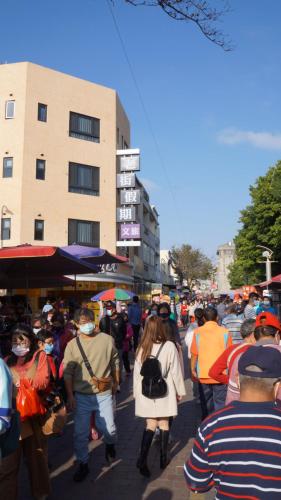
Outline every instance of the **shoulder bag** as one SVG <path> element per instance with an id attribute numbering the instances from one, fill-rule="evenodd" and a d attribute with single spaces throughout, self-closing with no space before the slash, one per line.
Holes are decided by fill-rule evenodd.
<path id="1" fill-rule="evenodd" d="M 88 371 L 92 381 L 92 384 L 97 388 L 98 392 L 104 392 L 110 390 L 112 387 L 112 382 L 113 380 L 111 376 L 109 377 L 101 377 L 99 378 L 95 376 L 89 361 L 83 348 L 81 342 L 79 338 L 77 338 L 76 341 L 80 352 L 86 367 Z"/>

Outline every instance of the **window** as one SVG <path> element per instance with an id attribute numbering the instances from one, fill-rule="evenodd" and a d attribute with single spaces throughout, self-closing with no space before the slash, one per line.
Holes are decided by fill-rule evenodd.
<path id="1" fill-rule="evenodd" d="M 100 142 L 100 120 L 96 118 L 83 115 L 72 112 L 70 112 L 69 136 L 90 141 L 96 142 Z"/>
<path id="2" fill-rule="evenodd" d="M 40 103 L 38 103 L 38 121 L 47 122 L 47 105 Z"/>
<path id="3" fill-rule="evenodd" d="M 6 119 L 10 119 L 14 118 L 15 114 L 15 101 L 13 100 L 9 100 L 11 101 L 6 101 L 5 112 L 5 117 Z"/>
<path id="4" fill-rule="evenodd" d="M 95 196 L 99 196 L 99 168 L 97 167 L 84 165 L 70 162 L 69 165 L 69 192 L 84 194 Z"/>
<path id="5" fill-rule="evenodd" d="M 41 180 L 45 180 L 45 167 L 46 161 L 41 159 L 36 159 L 36 179 Z"/>
<path id="6" fill-rule="evenodd" d="M 3 178 L 8 178 L 13 176 L 13 158 L 11 157 L 4 157 L 3 160 Z"/>
<path id="7" fill-rule="evenodd" d="M 42 220 L 35 220 L 34 229 L 34 240 L 38 240 L 42 241 L 44 238 L 44 221 Z"/>
<path id="8" fill-rule="evenodd" d="M 2 218 L 1 221 L 1 240 L 9 240 L 11 237 L 11 219 L 9 218 Z"/>
<path id="9" fill-rule="evenodd" d="M 87 221 L 70 219 L 68 221 L 68 244 L 75 244 L 73 243 L 89 246 L 100 247 L 100 222 Z"/>

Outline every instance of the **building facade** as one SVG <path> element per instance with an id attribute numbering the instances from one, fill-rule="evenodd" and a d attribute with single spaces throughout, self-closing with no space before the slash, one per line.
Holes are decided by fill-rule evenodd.
<path id="1" fill-rule="evenodd" d="M 161 282 L 162 284 L 167 286 L 172 287 L 176 286 L 179 282 L 178 278 L 172 265 L 172 261 L 171 254 L 170 250 L 161 250 L 160 253 L 160 258 L 161 278 Z"/>
<path id="2" fill-rule="evenodd" d="M 230 242 L 219 246 L 217 251 L 218 261 L 216 278 L 217 284 L 217 289 L 218 293 L 223 294 L 223 293 L 228 294 L 231 288 L 228 277 L 229 275 L 229 266 L 233 263 L 235 255 L 235 246 L 233 242 Z"/>
<path id="3" fill-rule="evenodd" d="M 121 253 L 115 244 L 118 238 L 116 215 L 117 200 L 116 179 L 117 169 L 116 150 L 130 148 L 130 124 L 115 90 L 27 62 L 0 65 L 0 170 L 0 202 L 1 224 L 0 246 L 10 246 L 22 244 L 65 246 L 73 243 L 105 248 L 114 253 Z M 147 217 L 141 209 L 139 216 L 143 224 L 143 246 L 140 252 L 140 259 L 146 255 L 147 232 L 156 217 L 150 206 Z M 123 265 L 122 273 L 131 275 L 135 266 L 133 257 L 131 265 Z M 146 278 L 147 269 L 144 264 L 142 277 Z M 143 208 L 148 203 L 144 199 Z"/>

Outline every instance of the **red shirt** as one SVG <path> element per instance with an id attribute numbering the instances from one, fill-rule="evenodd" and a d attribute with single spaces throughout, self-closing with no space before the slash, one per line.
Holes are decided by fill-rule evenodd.
<path id="1" fill-rule="evenodd" d="M 251 344 L 245 343 L 246 344 L 241 343 L 241 349 L 239 349 L 236 355 L 232 357 L 231 362 L 229 367 L 228 364 L 228 359 L 232 351 L 237 348 L 238 345 L 236 344 L 229 346 L 218 358 L 210 369 L 209 372 L 209 376 L 214 379 L 223 384 L 228 384 L 229 379 L 228 374 L 224 373 L 227 369 L 230 371 L 233 362 L 236 356 L 239 355 L 247 349 Z"/>

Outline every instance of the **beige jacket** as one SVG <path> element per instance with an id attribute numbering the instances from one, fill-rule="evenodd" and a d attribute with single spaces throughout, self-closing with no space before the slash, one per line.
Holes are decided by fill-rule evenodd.
<path id="1" fill-rule="evenodd" d="M 141 352 L 139 353 L 134 365 L 134 384 L 135 412 L 136 416 L 147 418 L 159 418 L 163 417 L 176 416 L 178 412 L 177 396 L 184 396 L 186 393 L 184 381 L 178 352 L 174 343 L 167 340 L 158 358 L 160 362 L 162 370 L 162 374 L 164 377 L 168 373 L 166 380 L 168 388 L 167 395 L 161 399 L 152 400 L 142 395 L 142 377 L 140 374 L 142 364 L 141 361 Z M 152 350 L 152 355 L 155 356 L 161 344 L 154 344 Z"/>

